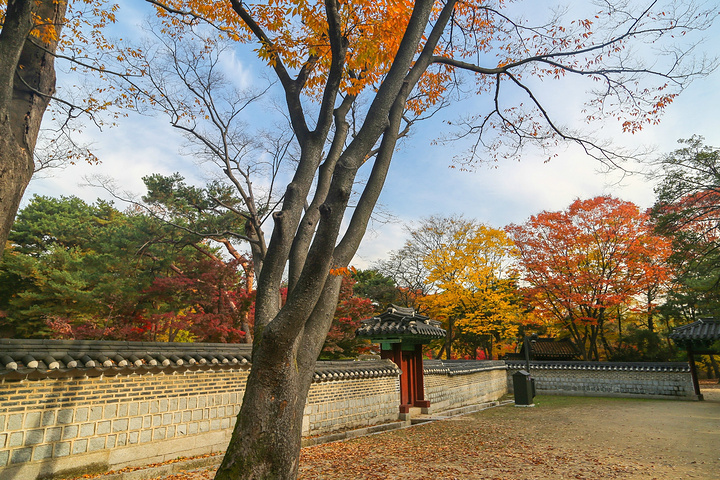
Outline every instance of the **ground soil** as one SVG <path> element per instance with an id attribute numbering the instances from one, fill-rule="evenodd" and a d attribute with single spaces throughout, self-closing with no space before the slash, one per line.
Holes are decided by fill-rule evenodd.
<path id="1" fill-rule="evenodd" d="M 578 397 L 536 397 L 536 406 L 531 408 L 503 406 L 464 416 L 342 442 L 303 448 L 300 479 L 519 479 L 656 479 L 660 480 L 693 479 L 707 480 L 720 479 L 720 386 L 708 386 L 703 390 L 706 400 L 702 402 Z M 164 480 L 212 480 L 214 469 L 174 474 Z"/>

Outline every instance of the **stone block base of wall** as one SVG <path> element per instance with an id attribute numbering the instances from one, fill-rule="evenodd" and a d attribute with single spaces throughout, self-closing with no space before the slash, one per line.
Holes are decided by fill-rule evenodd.
<path id="1" fill-rule="evenodd" d="M 531 362 L 530 374 L 535 381 L 537 394 L 557 395 L 602 396 L 696 400 L 688 365 L 684 363 L 598 362 L 538 362 Z M 521 369 L 525 369 L 525 362 L 508 362 L 507 378 L 510 391 L 512 391 L 512 375 Z"/>
<path id="2" fill-rule="evenodd" d="M 62 473 L 104 471 L 217 452 L 226 449 L 244 391 L 248 371 L 233 369 L 219 371 L 201 370 L 170 373 L 11 381 L 2 381 L 0 387 L 0 479 L 30 479 Z"/>

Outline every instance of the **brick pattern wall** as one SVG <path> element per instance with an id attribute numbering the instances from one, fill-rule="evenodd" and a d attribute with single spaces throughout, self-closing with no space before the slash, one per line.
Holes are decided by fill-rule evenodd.
<path id="1" fill-rule="evenodd" d="M 60 472 L 68 476 L 165 461 L 181 457 L 223 451 L 227 446 L 242 399 L 248 373 L 247 368 L 227 367 L 161 371 L 142 375 L 121 373 L 113 376 L 43 378 L 0 381 L 0 479 L 31 479 Z M 331 362 L 322 365 L 309 392 L 303 423 L 303 435 L 314 435 L 396 421 L 399 413 L 399 371 L 388 361 L 367 362 L 349 362 L 342 364 Z M 426 397 L 432 401 L 431 412 L 498 399 L 506 391 L 504 367 L 463 374 L 435 373 L 426 376 Z M 355 370 L 365 373 L 348 375 Z"/>
<path id="2" fill-rule="evenodd" d="M 47 473 L 75 468 L 80 464 L 94 464 L 97 469 L 163 461 L 176 457 L 207 453 L 224 449 L 241 403 L 248 371 L 227 369 L 222 371 L 186 371 L 181 373 L 148 375 L 120 375 L 112 377 L 77 378 L 7 381 L 0 382 L 0 467 L 22 466 L 28 462 L 45 461 L 35 466 L 41 471 Z M 160 441 L 171 441 L 172 448 L 157 448 Z M 78 462 L 76 455 L 84 455 L 83 462 Z M 29 469 L 27 477 L 21 475 L 15 478 L 32 478 Z M 183 437 L 199 437 L 189 442 Z"/>
<path id="3" fill-rule="evenodd" d="M 505 366 L 472 373 L 455 375 L 439 374 L 425 374 L 425 398 L 430 401 L 429 413 L 441 411 L 468 405 L 497 400 L 507 392 L 507 380 Z"/>
<path id="4" fill-rule="evenodd" d="M 399 376 L 387 377 L 369 378 L 316 383 L 312 385 L 308 395 L 303 424 L 303 435 L 313 435 L 331 432 L 343 428 L 356 428 L 398 420 L 399 390 Z"/>
<path id="5" fill-rule="evenodd" d="M 531 375 L 535 380 L 537 394 L 568 394 L 594 396 L 634 396 L 672 398 L 694 398 L 694 392 L 689 370 L 682 368 L 659 370 L 644 370 L 619 367 L 615 369 L 581 369 L 569 365 L 565 368 L 561 365 L 554 365 L 552 369 L 545 366 L 536 368 L 531 364 Z M 508 388 L 512 391 L 512 375 L 520 368 L 509 368 L 507 372 Z"/>
<path id="6" fill-rule="evenodd" d="M 247 369 L 225 368 L 149 374 L 27 380 L 4 380 L 0 382 L 0 478 L 29 479 L 58 472 L 102 471 L 165 461 L 180 457 L 223 451 L 229 441 L 242 400 L 248 373 Z M 376 370 L 372 376 L 315 382 L 310 389 L 303 424 L 303 435 L 315 435 L 347 428 L 354 428 L 398 420 L 399 373 L 378 375 Z"/>

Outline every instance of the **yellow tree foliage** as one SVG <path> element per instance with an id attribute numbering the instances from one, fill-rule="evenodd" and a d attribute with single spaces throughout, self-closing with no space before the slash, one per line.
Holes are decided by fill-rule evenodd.
<path id="1" fill-rule="evenodd" d="M 468 222 L 453 234 L 452 241 L 430 251 L 423 260 L 428 272 L 428 280 L 437 290 L 422 301 L 433 317 L 443 320 L 453 320 L 461 335 L 480 337 L 497 342 L 516 338 L 521 314 L 515 283 L 511 268 L 513 259 L 516 255 L 515 247 L 504 231 Z"/>

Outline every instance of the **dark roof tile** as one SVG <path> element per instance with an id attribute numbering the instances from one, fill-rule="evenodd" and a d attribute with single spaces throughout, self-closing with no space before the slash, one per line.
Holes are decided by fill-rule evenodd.
<path id="1" fill-rule="evenodd" d="M 38 379 L 57 376 L 112 375 L 127 373 L 153 373 L 183 369 L 250 368 L 252 345 L 241 344 L 173 343 L 81 341 L 0 339 L 0 378 L 17 379 L 27 378 Z M 344 379 L 395 376 L 400 374 L 398 367 L 389 360 L 371 359 L 361 361 L 317 362 L 314 377 L 315 382 Z"/>
<path id="2" fill-rule="evenodd" d="M 689 365 L 684 362 L 596 362 L 574 361 L 532 361 L 530 364 L 531 369 L 552 370 L 579 370 L 602 371 L 647 371 L 670 372 L 689 372 Z M 525 369 L 525 361 L 506 360 L 506 363 L 509 369 Z"/>
<path id="3" fill-rule="evenodd" d="M 669 337 L 677 342 L 696 341 L 713 341 L 720 340 L 720 320 L 712 318 L 704 318 L 689 324 L 674 328 Z"/>
<path id="4" fill-rule="evenodd" d="M 453 376 L 470 374 L 484 371 L 500 369 L 507 369 L 505 361 L 481 360 L 423 360 L 423 368 L 426 375 L 432 374 Z"/>
<path id="5" fill-rule="evenodd" d="M 397 307 L 393 305 L 385 312 L 375 317 L 369 319 L 363 320 L 360 327 L 356 332 L 357 336 L 373 339 L 377 339 L 393 337 L 417 337 L 425 339 L 445 338 L 446 334 L 446 330 L 440 328 L 441 322 L 433 320 L 426 316 L 419 314 L 410 308 Z"/>

